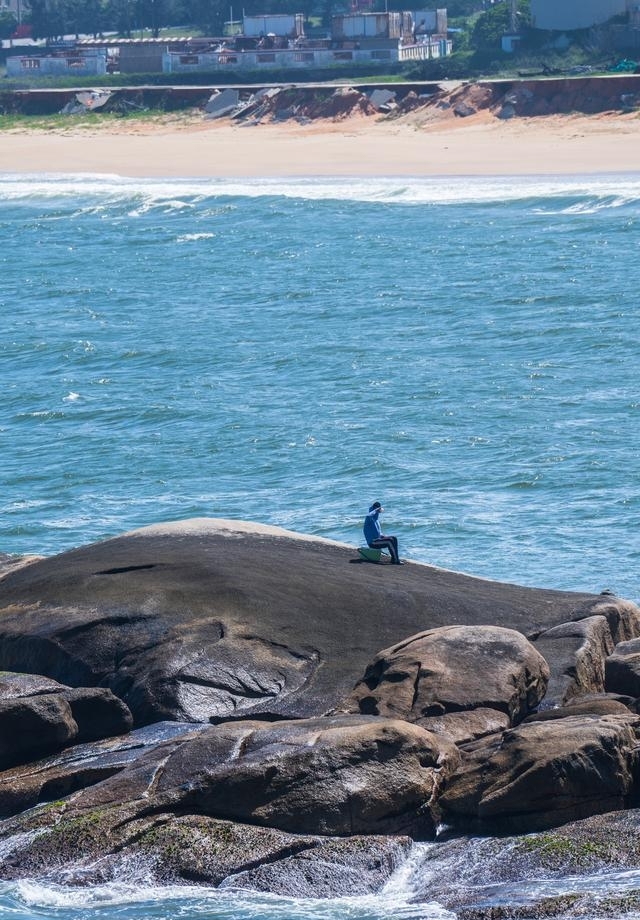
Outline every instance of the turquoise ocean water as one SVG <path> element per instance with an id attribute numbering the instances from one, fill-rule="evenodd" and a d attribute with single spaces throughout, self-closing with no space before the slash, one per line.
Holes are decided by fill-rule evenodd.
<path id="1" fill-rule="evenodd" d="M 640 420 L 638 267 L 640 251 L 640 174 L 576 178 L 217 181 L 130 181 L 107 176 L 0 176 L 0 356 L 2 371 L 0 498 L 0 552 L 49 554 L 159 521 L 195 516 L 249 519 L 358 544 L 362 516 L 374 498 L 386 504 L 385 528 L 398 534 L 404 556 L 485 577 L 543 587 L 615 592 L 638 601 L 640 544 Z M 408 889 L 368 901 L 296 905 L 272 899 L 203 893 L 96 892 L 93 897 L 24 884 L 0 889 L 0 920 L 6 917 L 123 917 L 319 918 L 438 917 L 440 908 L 404 904 Z"/>

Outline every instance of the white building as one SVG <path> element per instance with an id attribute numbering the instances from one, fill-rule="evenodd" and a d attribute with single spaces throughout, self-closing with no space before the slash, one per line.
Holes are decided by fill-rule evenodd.
<path id="1" fill-rule="evenodd" d="M 568 31 L 587 28 L 604 23 L 613 17 L 627 12 L 627 0 L 560 0 L 530 0 L 532 27 L 543 30 Z"/>
<path id="2" fill-rule="evenodd" d="M 8 76 L 59 76 L 64 75 L 87 76 L 104 75 L 107 71 L 107 53 L 105 49 L 95 50 L 71 51 L 47 55 L 11 55 L 7 57 L 6 68 Z"/>
<path id="3" fill-rule="evenodd" d="M 328 68 L 347 63 L 369 66 L 431 60 L 451 54 L 452 45 L 445 35 L 414 35 L 412 12 L 391 12 L 382 13 L 362 13 L 333 16 L 331 38 L 319 40 L 306 40 L 301 31 L 302 15 L 286 16 L 245 17 L 243 34 L 235 36 L 232 43 L 206 49 L 167 50 L 163 55 L 163 69 L 165 73 L 231 70 L 265 70 L 277 68 Z M 434 10 L 433 25 L 439 21 Z M 443 11 L 439 11 L 441 24 Z"/>

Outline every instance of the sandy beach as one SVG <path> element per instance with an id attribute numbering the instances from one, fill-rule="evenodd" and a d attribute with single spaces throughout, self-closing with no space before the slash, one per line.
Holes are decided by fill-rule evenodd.
<path id="1" fill-rule="evenodd" d="M 97 173 L 136 177 L 259 177 L 527 175 L 554 175 L 640 172 L 640 118 L 635 112 L 519 118 L 502 121 L 486 111 L 467 118 L 446 117 L 425 119 L 419 112 L 394 120 L 358 115 L 338 121 L 324 119 L 303 125 L 293 122 L 253 124 L 206 120 L 199 111 L 138 121 L 114 120 L 89 124 L 70 118 L 68 126 L 45 129 L 15 128 L 0 132 L 0 173 Z"/>

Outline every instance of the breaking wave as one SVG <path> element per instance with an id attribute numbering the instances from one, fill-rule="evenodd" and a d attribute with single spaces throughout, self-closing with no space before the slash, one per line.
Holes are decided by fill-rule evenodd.
<path id="1" fill-rule="evenodd" d="M 280 197 L 317 201 L 329 200 L 406 205 L 444 205 L 505 202 L 521 203 L 547 213 L 576 213 L 638 205 L 640 201 L 640 173 L 627 175 L 609 175 L 566 177 L 448 177 L 380 178 L 236 179 L 130 179 L 109 175 L 0 175 L 0 201 L 59 200 L 85 198 L 85 207 L 77 212 L 84 213 L 106 205 L 128 205 L 133 216 L 158 208 L 165 211 L 185 208 L 219 199 Z"/>

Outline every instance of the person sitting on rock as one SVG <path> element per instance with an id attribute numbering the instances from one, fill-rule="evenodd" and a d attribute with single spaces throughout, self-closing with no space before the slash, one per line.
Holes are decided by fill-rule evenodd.
<path id="1" fill-rule="evenodd" d="M 400 565 L 404 564 L 399 558 L 397 537 L 390 535 L 383 534 L 378 519 L 379 515 L 384 511 L 379 501 L 375 501 L 370 507 L 364 521 L 363 530 L 366 541 L 369 547 L 377 549 L 388 549 L 391 555 L 392 563 L 396 565 Z"/>

